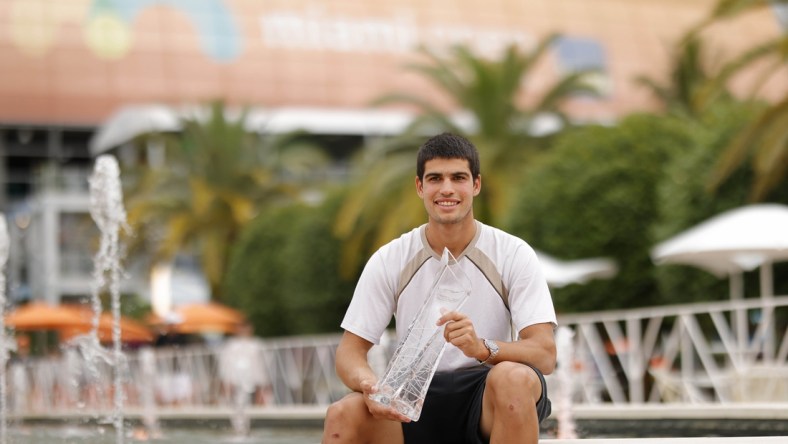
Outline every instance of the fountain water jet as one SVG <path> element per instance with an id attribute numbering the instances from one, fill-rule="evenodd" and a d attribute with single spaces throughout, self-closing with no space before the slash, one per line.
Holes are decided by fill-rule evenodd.
<path id="1" fill-rule="evenodd" d="M 154 389 L 154 385 L 151 383 L 146 385 L 141 393 L 142 404 L 144 413 L 142 419 L 145 434 L 150 437 L 157 438 L 161 436 L 161 432 L 158 419 L 156 413 L 156 405 Z M 156 376 L 156 369 L 155 354 L 151 348 L 146 347 L 140 350 L 139 355 L 143 375 L 147 381 L 154 381 Z"/>
<path id="2" fill-rule="evenodd" d="M 9 339 L 6 335 L 4 321 L 6 301 L 5 288 L 6 280 L 4 270 L 8 259 L 10 243 L 7 226 L 5 217 L 0 214 L 0 444 L 5 444 L 7 440 L 7 407 L 6 384 L 6 364 L 8 361 L 10 351 L 14 348 L 11 344 Z"/>
<path id="3" fill-rule="evenodd" d="M 555 396 L 555 401 L 557 425 L 557 437 L 560 439 L 576 439 L 577 435 L 572 410 L 572 387 L 573 379 L 572 375 L 573 357 L 573 339 L 574 333 L 569 327 L 559 327 L 556 332 L 557 366 L 555 373 L 557 385 L 557 392 Z"/>
<path id="4" fill-rule="evenodd" d="M 126 358 L 121 349 L 120 310 L 120 279 L 123 271 L 120 264 L 119 233 L 121 228 L 128 230 L 117 161 L 112 155 L 101 155 L 96 160 L 94 171 L 89 179 L 90 193 L 90 214 L 101 232 L 99 248 L 94 257 L 94 268 L 91 295 L 91 301 L 93 313 L 91 330 L 88 334 L 76 337 L 70 343 L 78 348 L 84 357 L 88 371 L 88 376 L 95 381 L 99 377 L 97 365 L 102 362 L 113 366 L 113 408 L 112 422 L 116 431 L 116 443 L 122 444 L 124 439 L 123 420 L 123 412 L 124 396 L 122 380 L 127 366 Z M 98 336 L 98 331 L 102 307 L 100 295 L 105 288 L 109 293 L 111 300 L 111 312 L 113 320 L 112 331 L 113 348 L 111 353 L 101 345 Z"/>
<path id="5" fill-rule="evenodd" d="M 243 324 L 237 329 L 236 334 L 225 342 L 219 354 L 219 378 L 226 387 L 234 409 L 234 414 L 231 418 L 231 424 L 236 436 L 241 437 L 247 437 L 250 433 L 251 419 L 248 412 L 252 398 L 256 396 L 258 391 L 264 389 L 269 383 L 262 358 L 262 342 L 253 335 L 251 324 Z"/>

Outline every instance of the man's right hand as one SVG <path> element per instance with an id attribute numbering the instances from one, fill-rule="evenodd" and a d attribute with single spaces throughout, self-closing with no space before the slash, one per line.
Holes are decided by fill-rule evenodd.
<path id="1" fill-rule="evenodd" d="M 365 402 L 370 413 L 374 418 L 379 419 L 401 422 L 410 422 L 411 420 L 392 407 L 387 406 L 371 399 L 369 396 L 377 392 L 376 381 L 365 380 L 360 383 L 362 390 L 362 394 Z"/>

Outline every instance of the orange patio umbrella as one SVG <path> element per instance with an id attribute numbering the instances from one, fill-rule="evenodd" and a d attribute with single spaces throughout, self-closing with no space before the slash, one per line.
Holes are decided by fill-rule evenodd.
<path id="1" fill-rule="evenodd" d="M 234 333 L 240 325 L 246 322 L 246 316 L 239 311 L 225 305 L 214 302 L 206 302 L 204 303 L 191 303 L 178 306 L 170 313 L 162 317 L 153 315 L 150 319 L 151 324 L 166 328 L 172 332 L 186 334 L 211 332 Z"/>
<path id="2" fill-rule="evenodd" d="M 79 327 L 85 324 L 85 319 L 78 311 L 63 305 L 53 305 L 40 301 L 36 301 L 24 305 L 16 309 L 5 316 L 4 320 L 6 326 L 15 328 L 17 330 L 31 331 L 40 330 L 57 330 L 65 328 L 70 328 Z"/>
<path id="3" fill-rule="evenodd" d="M 120 316 L 119 323 L 122 343 L 151 343 L 154 339 L 153 334 L 148 327 L 139 322 L 125 316 Z M 60 339 L 66 341 L 78 335 L 90 333 L 92 325 L 92 312 L 88 310 L 82 310 L 82 314 L 83 318 L 87 319 L 85 325 L 59 329 Z M 111 313 L 104 312 L 100 316 L 97 331 L 98 338 L 101 343 L 109 343 L 113 341 L 112 331 L 114 324 L 114 319 Z"/>
<path id="4" fill-rule="evenodd" d="M 86 307 L 65 304 L 61 305 L 53 305 L 43 302 L 35 301 L 20 307 L 7 315 L 4 319 L 6 325 L 21 331 L 52 330 L 58 331 L 62 340 L 66 340 L 80 334 L 86 334 L 90 332 L 92 324 L 92 311 Z M 121 342 L 153 342 L 153 335 L 145 325 L 125 317 L 121 317 Z M 101 342 L 111 342 L 113 319 L 110 313 L 103 313 L 99 319 L 99 324 L 97 333 Z"/>

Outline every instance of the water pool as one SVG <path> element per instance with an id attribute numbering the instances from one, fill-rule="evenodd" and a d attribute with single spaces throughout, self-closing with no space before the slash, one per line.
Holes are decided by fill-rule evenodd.
<path id="1" fill-rule="evenodd" d="M 164 430 L 161 437 L 147 438 L 134 430 L 126 430 L 124 443 L 138 443 L 142 442 L 166 444 L 214 444 L 231 443 L 298 444 L 316 444 L 320 442 L 322 430 L 316 429 L 292 429 L 285 427 L 275 428 L 254 428 L 248 437 L 233 436 L 230 430 L 217 430 L 200 428 L 195 430 Z M 26 426 L 21 428 L 17 427 L 9 427 L 6 444 L 116 444 L 116 436 L 114 428 L 101 426 L 89 427 L 64 426 L 60 427 L 50 426 Z"/>

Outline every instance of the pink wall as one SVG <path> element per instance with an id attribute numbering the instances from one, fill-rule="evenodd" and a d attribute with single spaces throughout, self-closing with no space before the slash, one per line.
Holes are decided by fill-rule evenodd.
<path id="1" fill-rule="evenodd" d="M 647 91 L 635 86 L 631 80 L 639 74 L 662 76 L 672 43 L 690 25 L 702 19 L 714 2 L 708 0 L 347 0 L 75 0 L 0 0 L 0 122 L 98 124 L 123 104 L 152 103 L 181 104 L 221 97 L 232 103 L 260 106 L 362 107 L 385 92 L 400 90 L 435 95 L 419 77 L 401 68 L 414 58 L 412 48 L 420 42 L 443 45 L 467 37 L 489 54 L 506 39 L 529 45 L 550 31 L 561 31 L 570 38 L 591 42 L 603 50 L 609 94 L 605 100 L 574 100 L 569 109 L 578 118 L 607 118 L 654 105 Z M 713 42 L 720 53 L 731 54 L 781 32 L 775 19 L 766 11 L 717 30 Z M 537 92 L 562 66 L 555 51 L 529 84 Z M 784 77 L 765 86 L 766 95 L 788 89 Z M 748 91 L 747 79 L 739 80 L 741 91 Z"/>

